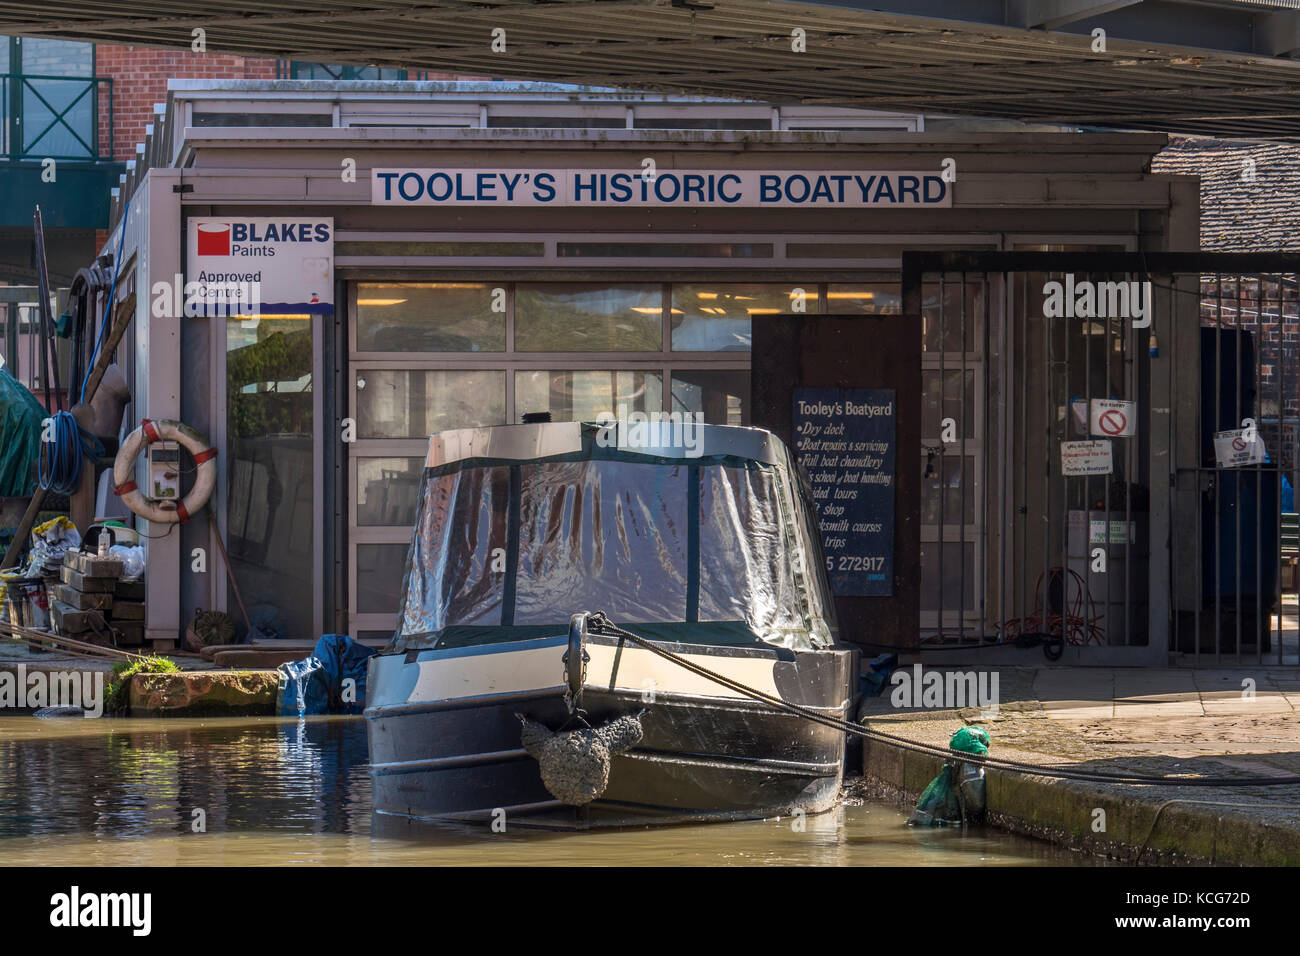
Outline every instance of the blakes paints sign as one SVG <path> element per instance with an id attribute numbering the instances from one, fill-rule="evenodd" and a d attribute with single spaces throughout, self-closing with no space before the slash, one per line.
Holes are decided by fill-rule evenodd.
<path id="1" fill-rule="evenodd" d="M 231 289 L 257 289 L 256 315 L 262 318 L 302 318 L 333 314 L 333 218 L 313 219 L 257 218 L 191 218 L 188 222 L 188 272 L 185 293 L 187 300 L 193 297 L 212 299 Z"/>
<path id="2" fill-rule="evenodd" d="M 834 208 L 907 207 L 944 208 L 951 207 L 953 186 L 937 172 L 915 171 L 807 170 L 659 170 L 652 176 L 637 170 L 599 169 L 502 169 L 380 168 L 372 172 L 372 204 L 500 207 L 519 206 L 640 207 L 693 208 L 697 207 Z"/>

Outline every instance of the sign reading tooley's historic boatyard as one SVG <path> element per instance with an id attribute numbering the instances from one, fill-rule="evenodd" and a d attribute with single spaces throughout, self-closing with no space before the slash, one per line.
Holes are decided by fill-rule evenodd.
<path id="1" fill-rule="evenodd" d="M 469 206 L 708 207 L 828 208 L 899 207 L 951 207 L 953 186 L 936 171 L 785 170 L 715 170 L 525 169 L 382 168 L 373 170 L 371 204 Z"/>
<path id="2" fill-rule="evenodd" d="M 260 318 L 304 319 L 314 315 L 333 315 L 333 219 L 231 218 L 189 218 L 187 272 L 184 294 L 186 315 L 213 314 L 213 302 L 231 305 L 223 314 L 253 322 Z M 196 303 L 202 310 L 206 301 L 208 311 L 193 311 Z"/>
<path id="3" fill-rule="evenodd" d="M 890 596 L 893 592 L 895 441 L 895 393 L 893 389 L 795 388 L 793 395 L 793 434 L 797 456 L 809 475 L 822 531 L 828 576 L 836 596 Z"/>

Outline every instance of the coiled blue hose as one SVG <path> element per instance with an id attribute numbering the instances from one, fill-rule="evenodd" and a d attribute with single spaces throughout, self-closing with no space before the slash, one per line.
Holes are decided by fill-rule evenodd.
<path id="1" fill-rule="evenodd" d="M 39 478 L 42 489 L 65 495 L 71 495 L 79 489 L 81 480 L 85 455 L 98 457 L 104 454 L 103 444 L 97 437 L 82 431 L 73 415 L 66 411 L 59 411 L 53 416 L 54 430 L 53 441 L 42 442 L 39 460 Z"/>

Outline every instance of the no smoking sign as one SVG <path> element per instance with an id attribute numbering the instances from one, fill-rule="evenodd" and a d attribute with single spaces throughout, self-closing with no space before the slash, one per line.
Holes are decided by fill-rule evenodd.
<path id="1" fill-rule="evenodd" d="M 1090 401 L 1090 433 L 1108 438 L 1131 437 L 1136 434 L 1136 403 L 1117 400 L 1095 400 Z"/>

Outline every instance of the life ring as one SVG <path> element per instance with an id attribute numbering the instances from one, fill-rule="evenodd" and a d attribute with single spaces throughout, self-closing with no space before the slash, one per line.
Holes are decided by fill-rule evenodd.
<path id="1" fill-rule="evenodd" d="M 207 503 L 215 486 L 217 474 L 215 459 L 218 453 L 197 431 L 179 421 L 143 419 L 140 426 L 125 439 L 117 453 L 113 469 L 114 492 L 133 513 L 156 523 L 185 523 Z M 158 441 L 174 441 L 184 446 L 193 456 L 198 468 L 195 484 L 181 502 L 154 502 L 144 497 L 133 477 L 136 458 L 145 446 Z"/>

